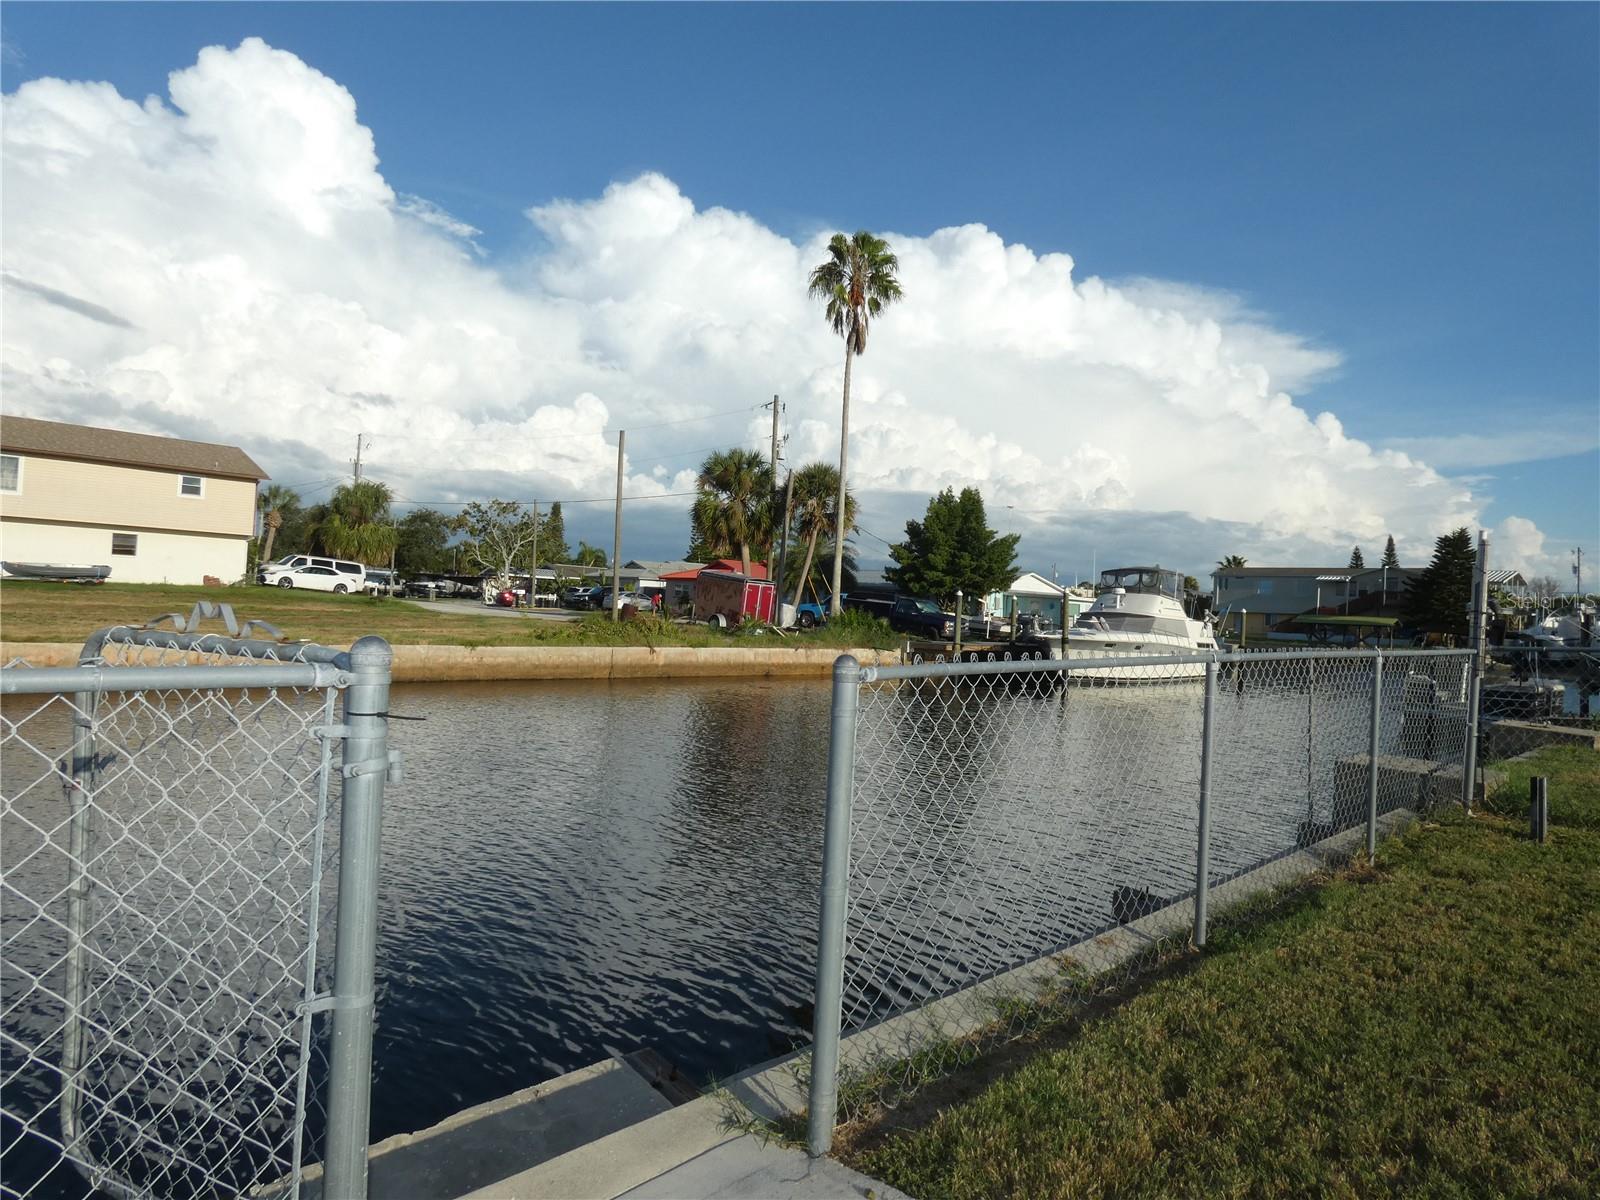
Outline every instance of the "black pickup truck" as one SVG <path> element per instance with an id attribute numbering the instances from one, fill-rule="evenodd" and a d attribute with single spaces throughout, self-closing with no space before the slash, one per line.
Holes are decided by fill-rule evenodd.
<path id="1" fill-rule="evenodd" d="M 953 638 L 955 631 L 954 617 L 942 611 L 933 600 L 901 596 L 894 600 L 887 614 L 887 619 L 894 630 L 930 640 L 943 640 Z"/>

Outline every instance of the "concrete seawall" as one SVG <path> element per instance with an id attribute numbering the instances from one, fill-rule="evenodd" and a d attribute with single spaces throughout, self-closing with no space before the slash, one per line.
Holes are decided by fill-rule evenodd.
<path id="1" fill-rule="evenodd" d="M 742 677 L 767 678 L 826 678 L 841 649 L 773 646 L 756 648 L 734 647 L 561 646 L 468 647 L 456 645 L 395 645 L 394 676 L 395 682 L 499 680 L 622 679 Z M 76 643 L 0 643 L 0 663 L 21 659 L 36 667 L 76 665 L 81 646 Z M 848 651 L 865 664 L 898 663 L 900 652 L 857 649 Z"/>

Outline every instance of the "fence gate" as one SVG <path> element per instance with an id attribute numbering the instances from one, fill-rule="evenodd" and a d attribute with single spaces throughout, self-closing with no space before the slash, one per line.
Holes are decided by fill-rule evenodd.
<path id="1" fill-rule="evenodd" d="M 360 714 L 381 728 L 386 701 L 350 704 L 364 673 L 351 654 L 322 647 L 124 627 L 91 637 L 79 668 L 6 667 L 0 718 L 1 863 L 0 1090 L 5 1127 L 0 1149 L 0 1195 L 21 1198 L 83 1195 L 86 1185 L 117 1197 L 298 1196 L 302 1166 L 319 1158 L 328 1117 L 318 1102 L 329 1074 L 328 1012 L 341 806 L 368 805 L 388 766 L 383 739 L 358 741 Z M 370 960 L 366 980 L 342 980 L 339 990 L 364 993 L 365 1037 L 370 1052 Z M 364 1167 L 366 1098 L 364 1082 L 358 1110 Z"/>

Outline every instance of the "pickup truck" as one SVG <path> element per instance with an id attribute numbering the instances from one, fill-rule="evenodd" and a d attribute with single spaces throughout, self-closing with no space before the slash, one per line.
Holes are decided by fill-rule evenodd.
<path id="1" fill-rule="evenodd" d="M 909 597 L 897 597 L 886 615 L 892 629 L 901 632 L 934 640 L 952 639 L 955 632 L 955 616 L 942 611 L 933 600 Z"/>

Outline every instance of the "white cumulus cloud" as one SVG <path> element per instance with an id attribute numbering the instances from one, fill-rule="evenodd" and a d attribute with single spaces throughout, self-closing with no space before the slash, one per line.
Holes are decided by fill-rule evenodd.
<path id="1" fill-rule="evenodd" d="M 105 84 L 34 80 L 3 99 L 3 372 L 8 411 L 240 443 L 284 483 L 338 475 L 359 431 L 373 435 L 372 469 L 411 499 L 609 495 L 618 429 L 629 428 L 628 493 L 645 496 L 685 489 L 704 450 L 735 441 L 764 449 L 768 418 L 755 406 L 781 392 L 790 461 L 837 455 L 842 348 L 804 292 L 807 270 L 824 256 L 824 237 L 797 243 L 740 212 L 699 206 L 660 174 L 615 183 L 597 197 L 538 202 L 527 213 L 546 243 L 530 261 L 493 263 L 475 245 L 476 230 L 424 198 L 398 194 L 382 176 L 377 148 L 348 90 L 291 55 L 251 38 L 233 50 L 212 47 L 170 78 L 169 97 L 132 101 Z M 1308 411 L 1289 394 L 1338 369 L 1338 355 L 1274 327 L 1233 295 L 1160 281 L 1078 278 L 1071 257 L 1011 244 L 980 224 L 919 234 L 884 231 L 899 255 L 905 300 L 882 317 L 853 372 L 851 474 L 872 531 L 890 536 L 941 486 L 980 485 L 995 517 L 1024 530 L 1025 555 L 1064 554 L 1074 528 L 1091 531 L 1103 559 L 1137 551 L 1198 568 L 1220 553 L 1334 558 L 1394 532 L 1408 561 L 1424 558 L 1437 532 L 1476 520 L 1479 500 L 1412 454 L 1350 439 L 1334 414 Z M 688 536 L 683 501 L 640 505 L 631 553 L 675 555 Z M 1506 537 L 1538 554 L 1538 531 L 1525 522 Z"/>

